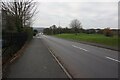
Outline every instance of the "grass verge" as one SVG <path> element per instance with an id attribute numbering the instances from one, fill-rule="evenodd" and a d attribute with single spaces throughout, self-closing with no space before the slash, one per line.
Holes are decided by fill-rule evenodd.
<path id="1" fill-rule="evenodd" d="M 77 35 L 73 34 L 58 34 L 53 36 L 66 39 L 71 39 L 80 41 L 84 41 L 89 42 L 96 43 L 100 44 L 114 47 L 118 47 L 118 42 L 120 39 L 120 37 L 115 36 L 111 37 L 107 37 L 101 34 L 89 34 L 81 33 Z"/>

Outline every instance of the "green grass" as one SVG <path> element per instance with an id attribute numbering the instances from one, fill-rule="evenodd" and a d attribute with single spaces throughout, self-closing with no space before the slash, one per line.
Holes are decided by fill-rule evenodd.
<path id="1" fill-rule="evenodd" d="M 57 37 L 67 39 L 71 39 L 81 41 L 85 41 L 95 43 L 97 43 L 110 46 L 115 47 L 119 46 L 118 45 L 118 38 L 120 41 L 120 38 L 116 37 L 118 36 L 108 37 L 107 37 L 103 35 L 99 34 L 89 34 L 81 33 L 77 35 L 73 34 L 60 34 L 54 35 Z"/>

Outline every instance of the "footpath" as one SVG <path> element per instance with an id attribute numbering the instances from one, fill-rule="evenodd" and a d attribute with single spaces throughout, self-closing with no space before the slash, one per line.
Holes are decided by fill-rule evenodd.
<path id="1" fill-rule="evenodd" d="M 33 39 L 27 47 L 24 52 L 22 56 L 18 59 L 12 62 L 10 66 L 7 71 L 7 78 L 67 78 L 67 76 L 66 75 L 58 64 L 50 53 L 49 51 L 40 38 L 33 38 Z"/>

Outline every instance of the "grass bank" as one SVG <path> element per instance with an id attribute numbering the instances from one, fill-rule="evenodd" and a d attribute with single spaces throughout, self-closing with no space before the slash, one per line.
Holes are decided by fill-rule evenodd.
<path id="1" fill-rule="evenodd" d="M 89 34 L 81 33 L 77 35 L 73 34 L 61 34 L 53 35 L 60 38 L 69 39 L 71 39 L 80 41 L 84 41 L 88 42 L 97 43 L 110 46 L 115 47 L 119 46 L 118 45 L 118 40 L 120 40 L 120 36 L 119 38 L 116 36 L 111 37 L 107 37 L 103 35 L 99 34 Z"/>

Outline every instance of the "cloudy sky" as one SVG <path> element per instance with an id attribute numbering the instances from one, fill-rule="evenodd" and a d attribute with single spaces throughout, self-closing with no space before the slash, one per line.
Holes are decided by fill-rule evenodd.
<path id="1" fill-rule="evenodd" d="M 70 22 L 74 19 L 78 19 L 82 24 L 83 28 L 87 29 L 88 28 L 104 28 L 108 27 L 113 28 L 117 28 L 118 26 L 118 2 L 89 2 L 85 1 L 87 2 L 41 2 L 37 3 L 38 7 L 38 11 L 39 11 L 37 15 L 33 18 L 37 19 L 34 21 L 33 27 L 49 27 L 54 24 L 58 26 L 60 23 L 60 26 L 65 27 L 69 27 Z"/>

